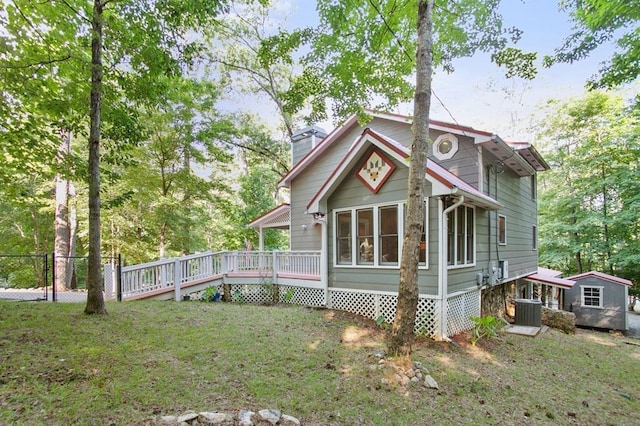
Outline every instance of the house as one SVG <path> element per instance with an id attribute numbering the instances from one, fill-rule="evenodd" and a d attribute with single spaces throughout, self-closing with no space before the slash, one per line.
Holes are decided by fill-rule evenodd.
<path id="1" fill-rule="evenodd" d="M 576 317 L 576 325 L 588 327 L 624 330 L 628 329 L 627 313 L 628 299 L 628 290 L 633 284 L 629 280 L 598 272 L 592 271 L 567 278 L 576 282 L 573 287 L 565 291 L 563 310 L 573 312 Z"/>
<path id="2" fill-rule="evenodd" d="M 464 126 L 432 120 L 430 126 L 431 144 L 425 166 L 426 190 L 424 199 L 425 225 L 422 237 L 419 271 L 419 300 L 415 331 L 439 339 L 472 328 L 471 317 L 505 310 L 509 293 L 517 286 L 567 286 L 566 282 L 556 276 L 539 273 L 537 258 L 537 214 L 536 185 L 537 173 L 549 169 L 547 164 L 530 143 L 506 143 L 498 135 Z M 290 189 L 290 204 L 280 206 L 250 225 L 264 230 L 273 219 L 274 227 L 283 227 L 283 221 L 289 221 L 291 251 L 320 251 L 320 279 L 325 306 L 392 321 L 395 314 L 403 239 L 412 123 L 410 117 L 367 110 L 371 120 L 363 126 L 353 117 L 329 134 L 314 125 L 297 132 L 292 139 L 292 168 L 279 185 Z"/>

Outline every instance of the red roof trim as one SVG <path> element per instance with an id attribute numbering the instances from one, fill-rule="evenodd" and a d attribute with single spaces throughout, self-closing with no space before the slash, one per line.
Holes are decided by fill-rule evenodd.
<path id="1" fill-rule="evenodd" d="M 278 182 L 278 186 L 284 186 L 302 170 L 303 170 L 311 158 L 321 154 L 354 125 L 357 124 L 357 116 L 354 114 L 341 126 L 335 129 L 328 135 L 314 148 L 295 164 L 289 172 Z M 470 132 L 483 136 L 492 137 L 494 133 L 473 129 L 475 128 L 445 122 L 436 120 L 429 120 L 429 124 L 463 132 Z M 400 114 L 383 112 L 369 109 L 365 109 L 364 111 L 376 118 L 388 119 L 403 122 L 410 125 L 413 123 L 413 118 L 409 116 Z"/>
<path id="2" fill-rule="evenodd" d="M 592 276 L 614 283 L 631 287 L 633 283 L 629 280 L 611 275 L 600 272 L 594 271 L 589 272 L 580 274 L 567 278 L 575 281 Z"/>
<path id="3" fill-rule="evenodd" d="M 554 286 L 564 288 L 572 288 L 575 283 L 576 282 L 570 279 L 565 279 L 548 275 L 536 273 L 524 277 L 524 279 L 535 282 Z"/>
<path id="4" fill-rule="evenodd" d="M 283 203 L 271 209 L 270 210 L 251 221 L 247 226 L 249 227 L 256 222 L 257 222 L 261 219 L 277 211 L 282 209 L 286 211 L 287 208 L 290 209 L 290 204 L 288 203 Z"/>

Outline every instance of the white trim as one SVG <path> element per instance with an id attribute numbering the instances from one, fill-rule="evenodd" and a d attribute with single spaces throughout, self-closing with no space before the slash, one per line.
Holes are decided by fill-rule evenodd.
<path id="1" fill-rule="evenodd" d="M 472 267 L 476 266 L 477 258 L 477 246 L 478 242 L 477 229 L 477 220 L 476 207 L 472 205 L 461 204 L 457 202 L 455 202 L 456 208 L 452 210 L 449 208 L 446 209 L 448 215 L 451 211 L 455 211 L 455 218 L 457 223 L 458 217 L 457 212 L 457 208 L 461 206 L 465 207 L 465 220 L 467 209 L 471 209 L 473 212 L 472 232 L 473 236 L 473 251 L 472 255 L 473 257 L 472 262 L 457 264 L 457 228 L 454 223 L 454 233 L 453 264 L 448 264 L 448 250 L 445 254 L 445 261 L 447 265 L 447 269 L 452 270 Z M 464 242 L 464 257 L 467 261 L 467 242 L 465 237 Z M 446 225 L 446 215 L 444 216 L 445 226 L 448 231 L 448 227 Z M 448 246 L 448 233 L 447 231 L 446 237 Z M 466 231 L 466 219 L 465 221 L 464 227 Z M 461 196 L 462 201 L 466 199 Z"/>
<path id="2" fill-rule="evenodd" d="M 457 137 L 450 133 L 445 134 L 441 135 L 434 141 L 433 146 L 433 155 L 440 160 L 446 160 L 450 159 L 457 153 L 459 148 L 458 141 Z M 439 150 L 440 145 L 447 141 L 451 143 L 451 147 L 449 152 L 443 153 Z"/>
<path id="3" fill-rule="evenodd" d="M 603 309 L 604 307 L 603 301 L 604 291 L 603 292 L 604 286 L 582 285 L 580 286 L 581 292 L 581 307 L 586 308 Z M 594 305 L 585 305 L 585 295 L 584 293 L 585 289 L 599 289 L 599 294 L 598 299 L 600 304 L 596 306 Z M 593 298 L 595 296 L 588 296 Z"/>
<path id="4" fill-rule="evenodd" d="M 507 219 L 506 215 L 500 214 L 498 214 L 497 219 L 497 230 L 498 244 L 502 246 L 506 246 L 508 241 L 507 234 Z M 503 218 L 504 228 L 504 241 L 500 241 L 500 235 L 501 231 L 500 222 L 500 218 Z"/>
<path id="5" fill-rule="evenodd" d="M 332 264 L 335 269 L 374 269 L 399 270 L 401 262 L 405 229 L 405 208 L 406 200 L 395 202 L 389 202 L 335 209 L 332 211 L 333 223 L 333 255 Z M 379 257 L 380 246 L 379 241 L 379 209 L 388 207 L 396 207 L 397 215 L 397 240 L 398 262 L 381 263 Z M 373 244 L 373 262 L 369 263 L 358 263 L 358 258 L 357 211 L 373 209 L 373 235 L 371 244 Z M 337 259 L 338 257 L 338 239 L 337 234 L 338 226 L 338 222 L 337 218 L 339 213 L 350 212 L 351 226 L 351 233 L 349 237 L 351 244 L 351 263 L 339 263 Z M 431 243 L 429 240 L 429 197 L 425 197 L 423 201 L 424 215 L 424 229 L 426 246 L 425 249 L 425 262 L 418 265 L 420 270 L 429 270 L 429 247 Z"/>

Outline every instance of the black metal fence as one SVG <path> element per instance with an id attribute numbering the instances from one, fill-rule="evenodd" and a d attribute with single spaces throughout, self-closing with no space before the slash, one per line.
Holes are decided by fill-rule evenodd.
<path id="1" fill-rule="evenodd" d="M 88 258 L 84 256 L 63 256 L 53 253 L 49 254 L 0 254 L 0 299 L 35 301 L 70 302 L 81 302 L 86 301 Z M 110 266 L 102 269 L 103 274 L 102 283 L 108 282 L 112 291 L 104 294 L 108 297 L 119 298 L 121 259 L 119 255 L 114 258 L 108 256 L 102 257 L 102 263 Z M 64 278 L 56 276 L 58 270 L 67 274 Z M 62 269 L 56 268 L 56 264 L 63 264 Z M 105 270 L 110 275 L 104 276 Z"/>

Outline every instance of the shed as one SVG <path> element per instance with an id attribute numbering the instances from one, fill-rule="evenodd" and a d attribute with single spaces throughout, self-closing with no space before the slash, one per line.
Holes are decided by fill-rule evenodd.
<path id="1" fill-rule="evenodd" d="M 628 289 L 632 286 L 632 282 L 628 280 L 596 271 L 592 271 L 567 278 L 576 282 L 574 286 L 565 290 L 564 304 L 563 309 L 574 313 L 576 317 L 576 325 L 590 327 L 618 330 L 628 330 L 627 311 Z"/>

